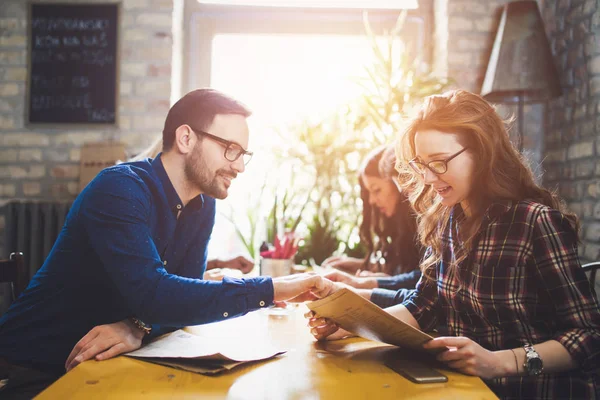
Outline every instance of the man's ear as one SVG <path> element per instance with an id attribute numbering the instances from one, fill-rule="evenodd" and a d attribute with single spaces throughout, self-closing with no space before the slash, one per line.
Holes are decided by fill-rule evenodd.
<path id="1" fill-rule="evenodd" d="M 197 139 L 196 135 L 191 129 L 188 125 L 182 125 L 177 128 L 175 132 L 175 136 L 174 147 L 182 154 L 187 154 L 192 151 L 193 148 Z"/>

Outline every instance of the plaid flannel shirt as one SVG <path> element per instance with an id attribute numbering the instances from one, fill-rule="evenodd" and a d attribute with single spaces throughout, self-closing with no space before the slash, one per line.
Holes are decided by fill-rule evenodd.
<path id="1" fill-rule="evenodd" d="M 436 329 L 444 336 L 466 336 L 491 351 L 521 347 L 526 344 L 536 344 L 555 339 L 564 346 L 579 366 L 576 370 L 559 373 L 545 373 L 535 377 L 507 377 L 485 381 L 502 398 L 511 399 L 566 398 L 587 399 L 600 398 L 600 311 L 595 293 L 580 265 L 575 234 L 565 217 L 558 211 L 534 202 L 522 201 L 515 204 L 495 203 L 488 209 L 475 248 L 456 270 L 464 285 L 459 285 L 459 278 L 447 267 L 456 254 L 458 228 L 456 222 L 462 212 L 461 207 L 455 207 L 443 239 L 442 259 L 435 269 L 434 281 L 423 278 L 418 282 L 415 292 L 403 303 L 425 331 Z"/>

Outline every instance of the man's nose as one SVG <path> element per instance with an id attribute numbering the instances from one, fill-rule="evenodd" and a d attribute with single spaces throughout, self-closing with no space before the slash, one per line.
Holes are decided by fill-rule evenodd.
<path id="1" fill-rule="evenodd" d="M 240 156 L 238 159 L 233 162 L 232 163 L 232 169 L 238 173 L 243 173 L 245 170 L 245 166 L 243 158 L 243 156 Z"/>

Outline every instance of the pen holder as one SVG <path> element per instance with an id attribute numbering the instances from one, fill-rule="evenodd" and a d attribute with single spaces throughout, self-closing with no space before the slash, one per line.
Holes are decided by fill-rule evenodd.
<path id="1" fill-rule="evenodd" d="M 290 275 L 292 272 L 292 268 L 294 265 L 294 259 L 281 259 L 261 258 L 259 266 L 260 268 L 260 276 L 266 276 L 277 277 Z"/>

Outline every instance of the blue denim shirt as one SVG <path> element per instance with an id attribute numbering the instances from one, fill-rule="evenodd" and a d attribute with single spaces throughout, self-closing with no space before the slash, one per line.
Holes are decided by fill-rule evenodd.
<path id="1" fill-rule="evenodd" d="M 270 278 L 264 277 L 245 279 L 226 278 L 221 282 L 201 280 L 206 267 L 207 246 L 215 220 L 215 199 L 201 195 L 192 200 L 184 207 L 165 171 L 159 155 L 156 159 L 122 164 L 103 170 L 79 195 L 70 210 L 63 228 L 48 257 L 27 288 L 0 319 L 0 356 L 11 362 L 55 373 L 64 373 L 64 363 L 75 344 L 94 326 L 117 322 L 133 315 L 153 326 L 153 335 L 183 326 L 207 323 L 234 317 L 271 304 L 273 300 L 273 285 Z"/>

